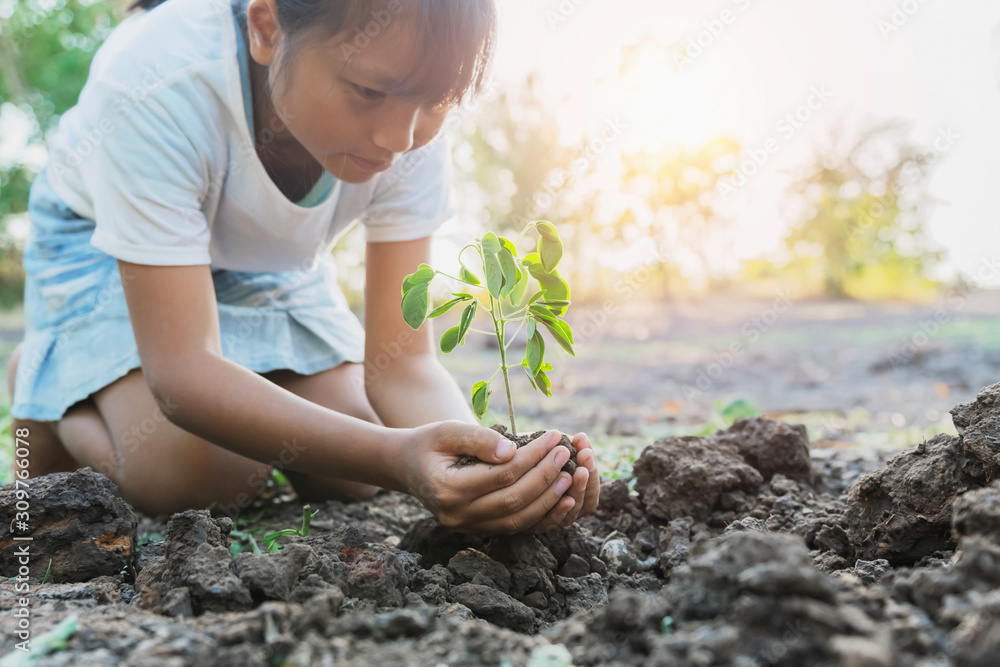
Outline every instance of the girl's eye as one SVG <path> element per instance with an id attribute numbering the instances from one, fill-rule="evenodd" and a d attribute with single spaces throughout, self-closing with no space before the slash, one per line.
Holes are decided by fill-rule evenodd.
<path id="1" fill-rule="evenodd" d="M 386 96 L 383 92 L 352 83 L 352 85 L 358 94 L 367 100 L 373 101 L 382 99 Z"/>

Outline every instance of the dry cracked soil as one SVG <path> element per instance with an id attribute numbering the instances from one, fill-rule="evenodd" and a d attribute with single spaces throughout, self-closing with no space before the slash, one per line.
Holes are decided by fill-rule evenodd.
<path id="1" fill-rule="evenodd" d="M 997 383 L 951 412 L 960 436 L 938 435 L 885 461 L 867 465 L 845 452 L 812 450 L 803 427 L 761 418 L 742 420 L 709 437 L 668 437 L 648 445 L 634 465 L 634 481 L 606 481 L 599 510 L 573 526 L 537 536 L 479 537 L 451 533 L 409 497 L 384 491 L 368 502 L 322 504 L 308 536 L 285 539 L 279 552 L 233 554 L 232 542 L 244 535 L 246 520 L 192 510 L 154 521 L 137 517 L 108 479 L 88 469 L 36 478 L 30 486 L 34 526 L 30 593 L 19 593 L 16 580 L 0 582 L 0 654 L 15 653 L 21 610 L 27 602 L 33 641 L 75 613 L 75 630 L 64 646 L 29 664 L 85 665 L 487 665 L 868 666 L 917 667 L 997 665 L 1000 649 L 1000 485 L 1000 388 Z M 0 573 L 16 575 L 18 543 L 11 532 L 16 496 L 10 486 L 0 489 Z M 273 496 L 264 523 L 277 529 L 298 524 L 302 505 Z M 50 582 L 36 582 L 51 558 Z"/>

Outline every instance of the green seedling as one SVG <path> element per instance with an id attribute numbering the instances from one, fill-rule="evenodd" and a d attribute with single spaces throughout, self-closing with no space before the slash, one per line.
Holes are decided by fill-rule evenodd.
<path id="1" fill-rule="evenodd" d="M 284 529 L 264 536 L 261 541 L 261 545 L 264 547 L 263 552 L 266 553 L 279 550 L 281 547 L 277 543 L 277 539 L 286 535 L 293 535 L 303 537 L 308 536 L 311 519 L 320 511 L 309 513 L 310 507 L 308 504 L 303 507 L 303 515 L 302 524 L 299 529 Z"/>
<path id="2" fill-rule="evenodd" d="M 511 435 L 517 435 L 508 371 L 516 366 L 508 365 L 508 350 L 521 328 L 526 328 L 527 340 L 524 356 L 520 364 L 533 388 L 551 397 L 551 382 L 547 374 L 553 367 L 545 361 L 544 331 L 562 348 L 574 357 L 572 328 L 563 318 L 570 304 L 570 288 L 566 281 L 558 275 L 557 267 L 563 255 L 563 246 L 556 227 L 548 221 L 538 221 L 528 225 L 514 241 L 488 233 L 475 243 L 465 246 L 459 253 L 460 268 L 459 277 L 451 276 L 424 264 L 403 280 L 401 306 L 404 319 L 412 329 L 419 329 L 426 319 L 440 317 L 454 307 L 464 304 L 460 324 L 446 330 L 441 336 L 440 349 L 446 354 L 463 345 L 469 332 L 496 337 L 500 356 L 500 366 L 489 379 L 476 383 L 472 389 L 472 407 L 479 420 L 487 411 L 492 382 L 498 371 L 503 375 L 508 405 Z M 430 305 L 429 283 L 438 275 L 443 275 L 478 291 L 480 296 L 467 292 L 452 293 L 453 298 L 428 313 Z M 519 258 L 517 244 L 529 229 L 535 229 L 538 234 L 537 251 Z M 474 249 L 481 263 L 486 284 L 462 261 L 462 255 L 470 248 Z M 479 310 L 488 313 L 492 322 L 492 331 L 474 330 L 471 326 Z M 524 302 L 532 279 L 539 289 Z M 510 325 L 518 326 L 510 336 L 507 331 Z"/>
<path id="3" fill-rule="evenodd" d="M 729 400 L 720 398 L 714 404 L 712 418 L 699 429 L 695 431 L 690 435 L 703 436 L 712 435 L 731 426 L 736 420 L 761 416 L 761 411 L 752 402 L 744 398 L 739 397 Z"/>
<path id="4" fill-rule="evenodd" d="M 30 652 L 26 652 L 16 648 L 0 659 L 0 667 L 28 667 L 47 655 L 65 650 L 67 646 L 68 641 L 77 630 L 78 613 L 72 613 L 65 618 L 50 630 L 41 634 L 35 638 L 31 638 Z"/>

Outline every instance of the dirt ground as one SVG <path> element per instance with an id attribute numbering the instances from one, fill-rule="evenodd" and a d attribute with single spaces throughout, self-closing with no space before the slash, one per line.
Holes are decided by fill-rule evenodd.
<path id="1" fill-rule="evenodd" d="M 813 441 L 830 440 L 885 449 L 915 444 L 935 432 L 954 432 L 948 413 L 953 405 L 973 399 L 980 388 L 1000 380 L 1000 295 L 994 291 L 956 291 L 925 305 L 794 299 L 794 294 L 756 299 L 721 295 L 654 305 L 617 301 L 590 307 L 574 305 L 568 316 L 576 333 L 577 358 L 553 349 L 553 397 L 538 399 L 526 382 L 514 382 L 514 401 L 528 426 L 615 436 L 643 436 L 638 445 L 712 421 L 716 402 L 745 397 L 764 413 L 808 425 Z M 444 362 L 465 387 L 492 374 L 495 365 L 484 336 L 479 352 L 464 350 L 444 357 Z M 498 421 L 506 421 L 501 400 L 494 415 Z"/>
<path id="2" fill-rule="evenodd" d="M 18 580 L 0 581 L 0 655 L 16 653 L 20 623 L 28 615 L 33 646 L 62 622 L 65 643 L 31 665 L 739 665 L 994 666 L 1000 644 L 1000 409 L 1000 305 L 973 293 L 958 311 L 939 306 L 892 309 L 845 303 L 796 303 L 771 319 L 769 301 L 668 304 L 659 310 L 628 303 L 628 326 L 608 324 L 585 336 L 588 311 L 577 311 L 578 358 L 555 360 L 554 398 L 540 400 L 518 390 L 526 425 L 592 433 L 602 458 L 619 464 L 605 476 L 600 510 L 571 528 L 539 536 L 495 537 L 454 535 L 406 495 L 382 492 L 369 502 L 317 504 L 308 536 L 283 537 L 281 551 L 254 555 L 249 538 L 301 524 L 303 508 L 285 486 L 276 486 L 238 517 L 194 510 L 156 519 L 134 515 L 107 479 L 88 470 L 38 479 L 29 492 L 41 522 L 31 529 L 30 592 L 18 592 Z M 16 492 L 0 489 L 0 573 L 17 574 Z M 768 417 L 741 419 L 725 429 L 684 436 L 714 418 L 715 401 L 737 394 L 750 398 Z M 489 374 L 487 348 L 447 360 L 464 385 Z M 51 557 L 50 581 L 38 585 Z"/>

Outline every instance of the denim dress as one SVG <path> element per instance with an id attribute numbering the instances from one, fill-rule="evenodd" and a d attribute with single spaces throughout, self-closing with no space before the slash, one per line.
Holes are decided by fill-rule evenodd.
<path id="1" fill-rule="evenodd" d="M 30 233 L 24 252 L 26 333 L 17 370 L 11 413 L 16 418 L 43 421 L 59 420 L 70 406 L 141 366 L 116 258 L 94 248 L 89 241 L 97 223 L 74 213 L 52 190 L 44 170 L 34 179 L 29 198 Z M 364 331 L 337 284 L 332 256 L 313 271 L 255 272 L 211 269 L 218 306 L 223 356 L 257 373 L 286 368 L 308 376 L 344 363 L 364 360 Z"/>

